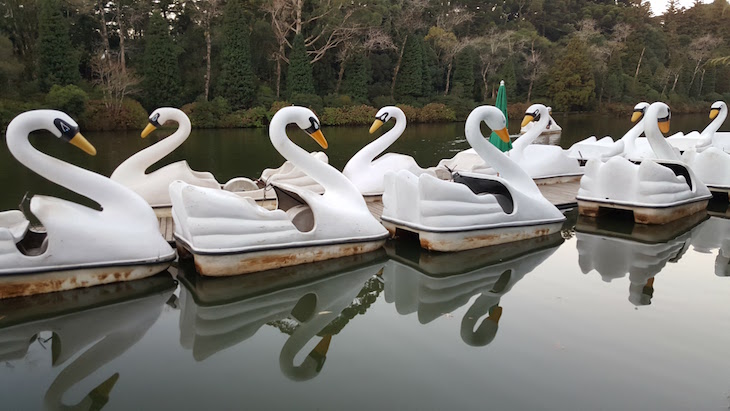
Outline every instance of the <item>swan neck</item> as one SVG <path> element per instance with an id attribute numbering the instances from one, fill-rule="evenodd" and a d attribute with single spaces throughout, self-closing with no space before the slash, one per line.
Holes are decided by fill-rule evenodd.
<path id="1" fill-rule="evenodd" d="M 513 144 L 513 151 L 521 151 L 525 149 L 525 147 L 533 143 L 546 128 L 551 118 L 549 112 L 545 111 L 540 113 L 540 120 L 530 128 L 530 130 L 516 140 Z"/>
<path id="2" fill-rule="evenodd" d="M 645 123 L 645 133 L 652 150 L 658 159 L 667 160 L 681 160 L 674 151 L 673 147 L 668 143 L 659 128 L 657 117 L 658 115 L 658 108 L 654 109 L 651 106 L 645 115 L 652 120 Z"/>
<path id="3" fill-rule="evenodd" d="M 406 128 L 406 118 L 403 113 L 396 111 L 392 113 L 396 124 L 387 132 L 364 147 L 352 157 L 351 161 L 357 164 L 368 164 L 372 162 L 374 158 L 382 153 L 392 145 L 402 135 Z"/>

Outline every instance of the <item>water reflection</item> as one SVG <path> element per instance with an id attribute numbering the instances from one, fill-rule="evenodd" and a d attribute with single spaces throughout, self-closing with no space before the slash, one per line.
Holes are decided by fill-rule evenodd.
<path id="1" fill-rule="evenodd" d="M 0 361 L 21 361 L 26 357 L 31 344 L 51 344 L 52 367 L 65 366 L 46 391 L 43 403 L 47 409 L 99 410 L 108 402 L 110 393 L 120 377 L 119 373 L 111 374 L 76 404 L 68 405 L 63 402 L 64 394 L 100 368 L 121 355 L 140 340 L 159 317 L 165 302 L 171 296 L 177 283 L 166 273 L 145 279 L 42 295 L 4 300 L 0 301 L 0 339 Z M 41 332 L 52 332 L 51 338 L 45 340 L 41 336 Z M 65 363 L 75 356 L 73 362 Z"/>
<path id="2" fill-rule="evenodd" d="M 485 346 L 495 338 L 504 309 L 500 304 L 501 297 L 510 291 L 514 285 L 554 253 L 564 240 L 559 233 L 552 236 L 537 238 L 520 242 L 453 253 L 435 253 L 426 251 L 408 242 L 388 242 L 386 249 L 390 257 L 384 272 L 386 302 L 395 304 L 396 311 L 403 316 L 416 312 L 420 323 L 426 324 L 467 304 L 473 296 L 478 295 L 462 319 L 460 331 L 462 340 L 470 346 Z M 484 321 L 478 321 L 485 316 Z"/>
<path id="3" fill-rule="evenodd" d="M 726 277 L 730 276 L 730 205 L 724 198 L 719 201 L 711 201 L 708 207 L 708 213 L 712 216 L 698 228 L 693 235 L 692 240 L 692 245 L 694 250 L 701 253 L 711 253 L 714 249 L 718 249 L 718 254 L 715 260 L 715 274 L 720 277 Z"/>
<path id="4" fill-rule="evenodd" d="M 585 275 L 595 270 L 606 283 L 629 274 L 629 301 L 636 306 L 650 305 L 653 296 L 655 276 L 663 269 L 668 262 L 675 263 L 679 261 L 690 245 L 693 235 L 708 217 L 705 213 L 697 213 L 691 216 L 662 225 L 649 225 L 635 224 L 630 220 L 623 221 L 616 219 L 598 219 L 580 216 L 576 225 L 577 248 L 580 268 Z"/>
<path id="5" fill-rule="evenodd" d="M 280 353 L 279 362 L 282 373 L 294 381 L 310 380 L 322 370 L 331 341 L 357 314 L 364 314 L 383 289 L 379 276 L 385 263 L 385 253 L 382 249 L 376 252 L 230 278 L 207 278 L 198 275 L 190 264 L 183 264 L 179 278 L 183 286 L 180 293 L 180 344 L 191 351 L 196 361 L 202 361 L 213 355 L 250 338 L 264 325 L 274 326 L 289 336 Z M 321 339 L 298 366 L 295 362 L 295 358 L 315 338 Z"/>

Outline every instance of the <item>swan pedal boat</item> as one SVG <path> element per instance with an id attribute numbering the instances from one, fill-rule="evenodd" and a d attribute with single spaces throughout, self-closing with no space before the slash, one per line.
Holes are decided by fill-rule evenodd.
<path id="1" fill-rule="evenodd" d="M 257 180 L 237 176 L 224 184 L 219 183 L 211 173 L 192 170 L 186 160 L 170 164 L 150 173 L 146 173 L 147 169 L 171 153 L 185 142 L 191 133 L 191 123 L 187 115 L 179 109 L 168 107 L 163 107 L 153 111 L 149 118 L 149 123 L 143 131 L 140 137 L 145 138 L 158 128 L 170 121 L 178 123 L 178 129 L 171 135 L 131 156 L 116 168 L 110 178 L 130 188 L 144 198 L 152 207 L 158 217 L 171 217 L 171 202 L 168 188 L 171 183 L 178 180 L 197 186 L 229 191 L 241 196 L 249 197 L 270 209 L 276 208 L 276 197 L 271 185 L 275 181 L 308 189 L 323 194 L 324 188 L 288 162 L 275 169 L 265 169 Z M 319 161 L 328 162 L 326 154 L 319 152 L 310 154 Z"/>
<path id="2" fill-rule="evenodd" d="M 176 257 L 175 252 L 160 234 L 158 220 L 150 207 L 138 194 L 108 178 L 49 156 L 35 149 L 28 140 L 29 133 L 38 130 L 47 130 L 63 141 L 68 142 L 91 155 L 97 154 L 95 148 L 79 133 L 77 124 L 67 114 L 54 110 L 36 110 L 19 114 L 7 127 L 7 144 L 10 152 L 19 162 L 46 179 L 92 200 L 101 206 L 101 211 L 65 200 L 46 196 L 34 196 L 30 202 L 30 212 L 38 219 L 47 232 L 39 233 L 29 230 L 29 223 L 21 211 L 15 210 L 0 213 L 0 299 L 49 292 L 59 291 L 148 277 L 166 269 Z"/>
<path id="3" fill-rule="evenodd" d="M 499 176 L 464 173 L 455 173 L 453 181 L 444 181 L 427 174 L 417 176 L 405 170 L 387 174 L 385 179 L 384 206 L 381 222 L 394 237 L 399 230 L 418 234 L 421 246 L 426 249 L 445 252 L 465 250 L 552 234 L 560 230 L 565 216 L 541 194 L 535 183 L 519 165 L 486 140 L 478 128 L 482 120 L 505 141 L 509 139 L 505 117 L 499 109 L 491 106 L 483 106 L 475 109 L 467 119 L 465 129 L 467 140 L 481 157 L 499 172 Z"/>
<path id="4" fill-rule="evenodd" d="M 719 137 L 717 131 L 724 121 L 728 113 L 727 105 L 719 100 L 712 105 L 709 117 L 712 121 L 700 135 L 696 132 L 689 133 L 690 137 L 684 137 L 696 143 L 690 146 L 682 153 L 682 160 L 690 166 L 712 193 L 729 195 L 730 191 L 730 155 L 719 142 L 723 139 Z M 670 137 L 666 140 L 670 141 L 674 137 Z"/>
<path id="5" fill-rule="evenodd" d="M 294 123 L 304 130 L 324 148 L 328 146 L 321 131 L 319 122 L 311 110 L 300 107 L 284 107 L 271 120 L 269 131 L 272 144 L 285 158 L 324 187 L 324 194 L 318 194 L 306 189 L 281 183 L 273 183 L 278 199 L 278 209 L 272 211 L 259 206 L 251 199 L 225 191 L 191 185 L 181 181 L 170 184 L 170 194 L 173 206 L 172 215 L 175 225 L 175 240 L 182 257 L 192 256 L 199 273 L 210 276 L 222 276 L 242 274 L 369 252 L 381 248 L 389 234 L 370 212 L 359 190 L 343 175 L 331 166 L 315 159 L 288 139 L 285 128 L 287 124 Z"/>
<path id="6" fill-rule="evenodd" d="M 539 185 L 551 184 L 578 181 L 584 173 L 584 169 L 579 160 L 568 156 L 568 152 L 558 146 L 538 144 L 533 144 L 542 132 L 550 128 L 552 121 L 547 107 L 540 104 L 534 104 L 528 108 L 522 123 L 522 127 L 533 124 L 528 131 L 513 142 L 513 148 L 505 154 L 517 163 Z M 458 153 L 450 159 L 444 159 L 439 162 L 438 167 L 451 171 L 494 175 L 498 174 L 496 168 L 484 159 L 472 148 Z"/>
<path id="7" fill-rule="evenodd" d="M 589 160 L 586 165 L 586 175 L 582 178 L 577 198 L 580 214 L 595 217 L 605 210 L 631 210 L 635 222 L 643 224 L 662 224 L 685 217 L 706 209 L 711 193 L 690 167 L 681 161 L 677 152 L 661 134 L 669 131 L 671 112 L 665 103 L 654 103 L 646 110 L 645 129 L 647 139 L 658 159 L 630 160 L 618 157 L 613 157 L 604 163 L 599 160 Z"/>
<path id="8" fill-rule="evenodd" d="M 392 106 L 388 106 L 380 109 L 376 114 L 376 118 L 368 131 L 371 135 L 391 119 L 395 120 L 395 126 L 380 137 L 365 146 L 352 157 L 345 166 L 342 173 L 351 180 L 366 199 L 366 201 L 376 201 L 382 196 L 384 189 L 384 178 L 386 173 L 394 171 L 407 170 L 415 175 L 428 174 L 447 180 L 451 178 L 451 173 L 439 168 L 424 169 L 419 166 L 413 157 L 395 153 L 387 153 L 375 159 L 389 147 L 402 135 L 406 128 L 406 116 L 400 108 Z"/>

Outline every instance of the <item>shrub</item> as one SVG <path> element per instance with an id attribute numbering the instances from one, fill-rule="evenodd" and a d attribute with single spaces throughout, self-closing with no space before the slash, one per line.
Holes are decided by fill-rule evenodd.
<path id="1" fill-rule="evenodd" d="M 255 100 L 255 106 L 265 107 L 263 108 L 270 107 L 276 100 L 276 96 L 273 90 L 269 86 L 261 84 L 258 89 Z"/>
<path id="2" fill-rule="evenodd" d="M 81 126 L 82 130 L 97 131 L 113 130 L 132 129 L 141 129 L 146 123 L 148 119 L 148 115 L 146 111 L 139 102 L 131 99 L 125 99 L 122 104 L 122 107 L 119 113 L 115 113 L 108 109 L 103 100 L 90 100 L 88 101 L 85 113 L 81 118 L 79 122 Z"/>
<path id="3" fill-rule="evenodd" d="M 37 104 L 12 100 L 0 100 L 0 129 L 4 132 L 8 125 L 10 121 L 18 115 L 24 112 L 37 108 Z"/>
<path id="4" fill-rule="evenodd" d="M 81 89 L 74 85 L 61 86 L 57 85 L 53 85 L 45 99 L 49 107 L 55 109 L 63 111 L 73 118 L 78 119 L 83 115 L 86 108 L 86 104 L 88 100 L 87 94 Z"/>
<path id="5" fill-rule="evenodd" d="M 287 101 L 275 101 L 271 106 L 267 115 L 269 122 L 276 112 L 278 112 L 281 108 L 292 105 Z"/>
<path id="6" fill-rule="evenodd" d="M 249 128 L 261 128 L 265 127 L 268 123 L 268 112 L 265 108 L 261 107 L 255 107 L 250 109 L 243 112 L 242 119 L 243 120 L 241 126 Z"/>
<path id="7" fill-rule="evenodd" d="M 324 110 L 324 105 L 323 101 L 321 97 L 315 94 L 294 94 L 290 99 L 293 105 L 301 106 L 309 108 L 316 113 L 320 113 Z"/>
<path id="8" fill-rule="evenodd" d="M 455 121 L 456 119 L 455 111 L 440 103 L 429 103 L 418 111 L 418 113 L 415 119 L 418 122 L 423 123 L 446 122 Z"/>
<path id="9" fill-rule="evenodd" d="M 401 109 L 404 113 L 407 121 L 410 122 L 417 122 L 418 114 L 418 110 L 411 106 L 403 104 L 398 104 L 397 107 Z"/>
<path id="10" fill-rule="evenodd" d="M 226 100 L 222 97 L 217 97 L 210 101 L 199 101 L 185 105 L 182 109 L 189 117 L 194 128 L 217 128 L 224 118 L 232 112 Z"/>
<path id="11" fill-rule="evenodd" d="M 351 97 L 347 95 L 339 94 L 328 94 L 323 98 L 323 102 L 325 107 L 330 107 L 337 108 L 342 107 L 353 106 L 354 104 Z"/>
<path id="12" fill-rule="evenodd" d="M 387 106 L 393 106 L 397 103 L 396 102 L 393 98 L 387 95 L 383 95 L 375 97 L 371 100 L 373 101 L 373 105 L 379 109 L 380 108 Z"/>
<path id="13" fill-rule="evenodd" d="M 367 125 L 371 124 L 377 111 L 374 107 L 363 105 L 344 107 L 337 108 L 331 107 L 325 108 L 320 120 L 325 125 L 339 126 L 348 125 Z"/>

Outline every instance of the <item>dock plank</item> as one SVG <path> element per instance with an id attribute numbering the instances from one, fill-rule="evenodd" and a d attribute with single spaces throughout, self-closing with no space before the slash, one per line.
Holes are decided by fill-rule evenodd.
<path id="1" fill-rule="evenodd" d="M 561 210 L 577 207 L 576 196 L 580 185 L 579 181 L 542 185 L 537 185 L 544 197 Z M 165 240 L 171 243 L 174 242 L 174 220 L 170 217 L 159 217 L 160 231 Z M 374 217 L 380 221 L 384 207 L 381 198 L 371 198 L 366 201 L 369 210 Z M 270 209 L 275 207 L 275 202 L 265 202 L 262 206 Z"/>

